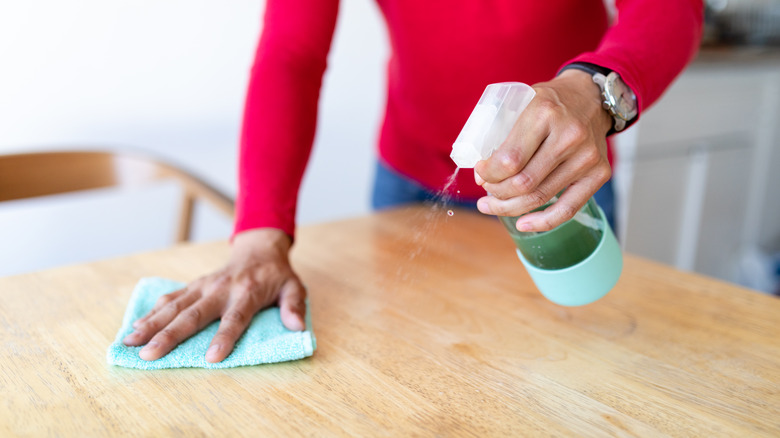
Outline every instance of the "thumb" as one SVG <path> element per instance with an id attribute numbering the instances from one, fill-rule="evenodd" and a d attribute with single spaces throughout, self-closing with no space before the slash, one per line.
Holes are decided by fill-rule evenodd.
<path id="1" fill-rule="evenodd" d="M 282 287 L 279 300 L 280 314 L 283 325 L 290 330 L 295 331 L 300 331 L 305 329 L 306 292 L 299 280 L 294 278 L 287 281 Z"/>
<path id="2" fill-rule="evenodd" d="M 485 165 L 485 160 L 482 160 L 476 164 L 474 168 L 474 175 L 475 183 L 480 186 L 482 186 L 485 182 L 485 181 L 480 175 L 477 168 L 484 169 Z"/>

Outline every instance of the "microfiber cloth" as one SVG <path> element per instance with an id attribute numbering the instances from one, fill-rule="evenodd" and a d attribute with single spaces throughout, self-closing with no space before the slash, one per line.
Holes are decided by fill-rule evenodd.
<path id="1" fill-rule="evenodd" d="M 311 356 L 316 348 L 315 337 L 310 330 L 297 332 L 288 330 L 282 324 L 278 307 L 268 308 L 255 315 L 248 329 L 236 343 L 234 349 L 229 356 L 219 363 L 209 363 L 205 361 L 205 354 L 218 327 L 219 321 L 214 322 L 176 347 L 165 356 L 154 361 L 144 361 L 137 355 L 142 347 L 125 346 L 122 342 L 123 338 L 133 331 L 132 323 L 147 314 L 160 296 L 183 288 L 186 284 L 162 278 L 144 278 L 139 281 L 134 290 L 124 316 L 122 325 L 114 341 L 109 347 L 107 353 L 107 364 L 131 368 L 152 369 L 196 367 L 207 368 L 226 368 L 296 360 Z M 307 304 L 306 325 L 310 328 L 310 317 Z"/>

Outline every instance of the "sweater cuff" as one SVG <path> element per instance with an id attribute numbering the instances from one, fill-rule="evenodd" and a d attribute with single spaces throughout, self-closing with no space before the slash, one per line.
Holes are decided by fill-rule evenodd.
<path id="1" fill-rule="evenodd" d="M 235 219 L 233 232 L 230 238 L 231 243 L 238 233 L 252 229 L 265 228 L 275 228 L 283 231 L 294 241 L 295 226 L 294 221 L 286 217 L 282 217 L 277 214 L 269 213 L 265 212 L 252 214 L 246 214 L 246 212 L 238 212 Z"/>

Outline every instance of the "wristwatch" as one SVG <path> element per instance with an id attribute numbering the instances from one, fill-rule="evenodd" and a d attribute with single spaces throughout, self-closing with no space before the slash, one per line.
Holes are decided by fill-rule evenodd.
<path id="1" fill-rule="evenodd" d="M 609 69 L 594 64 L 583 62 L 575 62 L 565 66 L 560 70 L 559 74 L 568 69 L 577 69 L 591 74 L 593 81 L 599 86 L 603 100 L 602 107 L 612 116 L 614 123 L 607 135 L 622 131 L 636 121 L 638 112 L 638 107 L 635 93 L 625 83 L 617 73 Z"/>

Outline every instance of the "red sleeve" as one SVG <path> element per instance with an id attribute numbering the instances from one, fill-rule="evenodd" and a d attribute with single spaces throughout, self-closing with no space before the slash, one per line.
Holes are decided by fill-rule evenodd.
<path id="1" fill-rule="evenodd" d="M 239 180 L 234 234 L 253 228 L 268 227 L 278 228 L 293 236 L 297 195 L 313 142 L 316 124 L 319 93 L 337 17 L 339 0 L 267 0 L 263 30 L 257 49 L 248 87 L 240 142 Z"/>
<path id="2" fill-rule="evenodd" d="M 700 42 L 703 19 L 703 4 L 701 0 L 617 0 L 616 4 L 618 12 L 616 21 L 605 35 L 596 51 L 584 53 L 566 63 L 577 62 L 587 62 L 605 67 L 617 72 L 637 96 L 639 112 L 653 104 L 695 55 Z"/>

